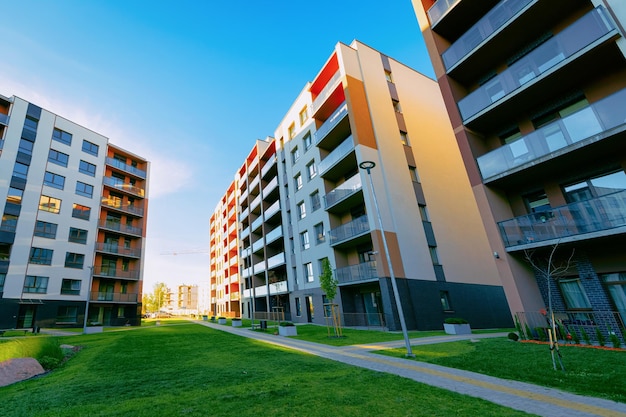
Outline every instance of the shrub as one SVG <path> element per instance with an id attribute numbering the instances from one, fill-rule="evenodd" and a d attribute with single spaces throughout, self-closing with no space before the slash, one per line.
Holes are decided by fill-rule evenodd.
<path id="1" fill-rule="evenodd" d="M 536 330 L 540 341 L 547 341 L 547 334 L 544 328 L 540 327 L 538 327 L 534 330 Z"/>
<path id="2" fill-rule="evenodd" d="M 577 331 L 573 331 L 571 334 L 571 335 L 573 339 L 575 344 L 580 344 L 580 336 L 579 336 Z"/>
<path id="3" fill-rule="evenodd" d="M 522 339 L 527 339 L 528 337 L 526 336 L 522 330 L 521 324 L 517 315 L 515 317 L 515 326 L 519 335 Z"/>
<path id="4" fill-rule="evenodd" d="M 462 318 L 446 318 L 444 321 L 444 323 L 449 324 L 468 324 L 468 321 Z"/>
<path id="5" fill-rule="evenodd" d="M 621 346 L 621 342 L 618 336 L 613 332 L 611 332 L 610 337 L 611 342 L 614 348 L 620 348 Z"/>
<path id="6" fill-rule="evenodd" d="M 285 326 L 283 327 L 288 326 L 286 327 L 290 326 L 294 326 L 294 323 L 292 322 L 284 321 L 279 323 L 280 326 Z"/>
<path id="7" fill-rule="evenodd" d="M 519 339 L 519 335 L 513 332 L 509 332 L 507 338 L 514 341 L 518 341 Z"/>
<path id="8" fill-rule="evenodd" d="M 591 345 L 591 341 L 589 336 L 583 327 L 582 329 L 581 327 L 581 333 L 582 337 L 586 344 Z"/>
<path id="9" fill-rule="evenodd" d="M 534 336 L 528 324 L 525 324 L 525 331 L 528 339 L 534 338 Z"/>
<path id="10" fill-rule="evenodd" d="M 55 357 L 45 356 L 42 357 L 38 359 L 38 361 L 45 370 L 51 370 L 57 367 L 58 367 L 61 362 L 61 360 Z"/>
<path id="11" fill-rule="evenodd" d="M 605 346 L 606 342 L 604 334 L 601 331 L 597 326 L 595 330 L 596 332 L 596 337 L 598 342 L 600 346 Z"/>

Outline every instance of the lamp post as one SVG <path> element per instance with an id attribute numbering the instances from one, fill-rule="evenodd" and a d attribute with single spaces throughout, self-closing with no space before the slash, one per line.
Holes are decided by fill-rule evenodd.
<path id="1" fill-rule="evenodd" d="M 364 161 L 359 164 L 359 168 L 366 170 L 370 181 L 370 185 L 373 199 L 381 231 L 381 234 L 385 255 L 389 270 L 393 293 L 398 312 L 400 323 L 404 338 L 407 351 L 406 357 L 414 357 L 411 347 L 406 326 L 403 310 L 400 300 L 400 298 L 394 273 L 387 243 L 383 226 L 382 219 L 377 201 L 373 182 L 370 170 L 376 166 L 375 162 L 371 161 Z"/>
<path id="2" fill-rule="evenodd" d="M 83 334 L 87 334 L 88 315 L 91 294 L 91 290 L 93 279 L 93 270 L 94 266 L 89 266 L 90 273 L 89 274 L 89 282 L 87 290 L 86 306 L 85 307 L 84 319 Z"/>

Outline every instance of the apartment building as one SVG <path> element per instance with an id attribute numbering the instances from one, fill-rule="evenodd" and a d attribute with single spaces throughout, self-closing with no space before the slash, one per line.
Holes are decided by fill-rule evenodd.
<path id="1" fill-rule="evenodd" d="M 441 329 L 444 318 L 463 316 L 476 327 L 510 326 L 512 322 L 494 259 L 436 82 L 356 40 L 351 45 L 337 44 L 329 58 L 312 82 L 307 83 L 279 124 L 272 139 L 258 140 L 235 176 L 239 249 L 239 289 L 242 316 L 260 318 L 273 315 L 297 322 L 325 324 L 330 302 L 338 305 L 345 326 L 379 326 L 399 330 L 400 325 L 391 285 L 391 269 L 398 281 L 399 293 L 409 329 Z M 231 267 L 230 249 L 232 224 L 222 219 L 232 219 L 227 201 L 232 185 L 212 215 L 210 224 L 212 289 L 218 297 L 228 286 L 219 279 L 221 271 Z M 329 300 L 320 287 L 321 265 L 327 258 L 340 284 L 337 298 Z M 369 173 L 358 166 L 368 160 L 376 165 Z M 388 242 L 389 253 L 384 252 L 382 233 Z"/>
<path id="2" fill-rule="evenodd" d="M 17 97 L 0 97 L 0 199 L 4 201 L 0 237 L 0 328 L 75 327 L 97 323 L 108 325 L 140 325 L 143 259 L 147 202 L 148 164 L 146 160 L 110 143 L 108 138 Z"/>
<path id="3" fill-rule="evenodd" d="M 426 43 L 487 234 L 491 250 L 499 255 L 497 264 L 512 312 L 523 318 L 552 305 L 566 323 L 588 326 L 587 333 L 594 333 L 593 326 L 605 322 L 614 330 L 623 328 L 626 311 L 626 141 L 626 43 L 624 39 L 626 20 L 626 3 L 618 0 L 492 0 L 479 2 L 467 0 L 412 0 Z M 544 274 L 551 253 L 553 268 L 569 268 L 548 280 Z"/>

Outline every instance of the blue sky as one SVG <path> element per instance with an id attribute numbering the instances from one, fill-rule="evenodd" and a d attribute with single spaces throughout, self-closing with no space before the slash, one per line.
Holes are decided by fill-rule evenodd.
<path id="1" fill-rule="evenodd" d="M 162 255 L 166 252 L 208 249 L 208 218 L 256 139 L 263 139 L 272 133 L 308 80 L 312 80 L 331 53 L 336 43 L 359 40 L 426 75 L 434 77 L 410 0 L 383 2 L 379 0 L 257 1 L 235 0 L 220 2 L 209 0 L 152 1 L 136 0 L 24 0 L 3 2 L 0 36 L 3 41 L 0 95 L 16 95 L 108 137 L 115 144 L 152 161 L 144 281 L 144 290 L 149 292 L 157 281 L 173 285 L 208 281 L 209 254 Z"/>

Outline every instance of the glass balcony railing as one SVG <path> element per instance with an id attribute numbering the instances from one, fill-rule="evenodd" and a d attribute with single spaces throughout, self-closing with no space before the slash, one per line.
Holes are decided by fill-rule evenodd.
<path id="1" fill-rule="evenodd" d="M 261 261 L 261 262 L 254 264 L 253 267 L 254 274 L 257 274 L 265 271 L 266 270 L 265 261 Z"/>
<path id="2" fill-rule="evenodd" d="M 313 115 L 323 104 L 335 89 L 336 86 L 341 77 L 340 71 L 337 71 L 329 81 L 323 89 L 317 96 L 310 106 Z"/>
<path id="3" fill-rule="evenodd" d="M 131 165 L 129 165 L 123 162 L 113 158 L 107 157 L 106 160 L 106 164 L 127 172 L 135 175 L 142 178 L 146 179 L 146 171 L 137 168 Z"/>
<path id="4" fill-rule="evenodd" d="M 361 179 L 360 174 L 357 174 L 352 177 L 334 189 L 324 196 L 325 210 L 334 205 L 362 189 L 362 183 Z"/>
<path id="5" fill-rule="evenodd" d="M 2 124 L 6 126 L 8 126 L 10 118 L 7 114 L 0 113 L 0 124 Z"/>
<path id="6" fill-rule="evenodd" d="M 279 225 L 274 229 L 265 235 L 266 243 L 268 244 L 272 242 L 281 237 L 282 237 L 283 233 L 282 226 Z"/>
<path id="7" fill-rule="evenodd" d="M 141 257 L 141 250 L 139 249 L 127 248 L 123 246 L 116 244 L 107 243 L 101 242 L 96 242 L 96 251 L 104 252 L 124 256 L 137 257 Z"/>
<path id="8" fill-rule="evenodd" d="M 368 219 L 366 214 L 340 226 L 329 231 L 330 244 L 332 245 L 340 243 L 347 240 L 358 236 L 370 230 Z"/>
<path id="9" fill-rule="evenodd" d="M 252 222 L 251 229 L 252 231 L 256 231 L 262 225 L 264 220 L 263 217 L 258 217 L 257 219 Z"/>
<path id="10" fill-rule="evenodd" d="M 269 258 L 268 257 L 267 264 L 268 268 L 273 268 L 277 266 L 282 265 L 285 263 L 285 257 L 284 252 L 280 253 Z"/>
<path id="11" fill-rule="evenodd" d="M 582 50 L 589 45 L 613 31 L 614 27 L 603 8 L 599 7 L 585 15 L 565 29 L 536 48 L 518 60 L 507 69 L 488 81 L 478 89 L 458 102 L 458 107 L 464 122 L 490 106 L 494 103 L 506 97 L 526 84 L 542 75 Z"/>
<path id="12" fill-rule="evenodd" d="M 339 284 L 352 283 L 367 280 L 378 278 L 376 267 L 376 260 L 362 263 L 345 267 L 335 269 L 335 276 Z"/>
<path id="13" fill-rule="evenodd" d="M 264 195 L 266 196 L 272 192 L 278 185 L 278 177 L 275 177 L 264 186 L 263 191 Z"/>
<path id="14" fill-rule="evenodd" d="M 597 232 L 609 231 L 616 228 L 626 226 L 626 191 L 619 191 L 614 193 L 608 194 L 589 200 L 573 203 L 546 211 L 534 213 L 500 222 L 498 224 L 502 238 L 506 247 L 531 244 L 595 232 L 594 236 L 597 236 Z"/>
<path id="15" fill-rule="evenodd" d="M 346 139 L 339 145 L 319 163 L 318 168 L 319 174 L 322 175 L 329 169 L 334 165 L 341 160 L 353 150 L 354 150 L 354 143 L 351 135 Z"/>
<path id="16" fill-rule="evenodd" d="M 250 211 L 254 211 L 259 205 L 261 200 L 261 195 L 259 195 L 251 202 L 250 207 Z"/>
<path id="17" fill-rule="evenodd" d="M 287 281 L 279 281 L 281 282 L 271 283 L 269 285 L 269 291 L 270 295 L 284 293 L 288 292 L 288 288 Z"/>
<path id="18" fill-rule="evenodd" d="M 270 169 L 277 164 L 277 160 L 276 156 L 272 156 L 269 160 L 265 162 L 265 164 L 261 170 L 261 177 L 265 177 L 265 176 Z"/>
<path id="19" fill-rule="evenodd" d="M 112 177 L 104 177 L 103 180 L 104 185 L 114 188 L 118 190 L 127 192 L 137 196 L 144 197 L 145 192 L 142 188 L 135 186 L 129 183 L 126 183 L 122 180 Z"/>
<path id="20" fill-rule="evenodd" d="M 280 210 L 280 200 L 278 200 L 275 202 L 269 207 L 264 211 L 264 217 L 265 219 L 269 219 Z"/>
<path id="21" fill-rule="evenodd" d="M 252 251 L 255 252 L 256 252 L 264 247 L 264 243 L 263 239 L 260 239 L 258 240 L 252 244 Z"/>
<path id="22" fill-rule="evenodd" d="M 551 123 L 513 142 L 481 156 L 477 160 L 483 179 L 487 179 L 540 158 L 558 150 L 574 147 L 585 140 L 624 124 L 626 124 L 626 88 L 607 97 L 568 116 Z"/>
<path id="23" fill-rule="evenodd" d="M 119 302 L 123 303 L 126 302 L 133 303 L 137 302 L 138 298 L 138 294 L 134 293 L 126 293 L 104 292 L 90 292 L 90 301 L 97 301 L 104 302 L 102 301 Z"/>
<path id="24" fill-rule="evenodd" d="M 440 19 L 444 16 L 446 12 L 457 4 L 461 0 L 439 0 L 434 4 L 433 4 L 427 12 L 428 16 L 431 23 L 431 26 L 435 26 Z"/>
<path id="25" fill-rule="evenodd" d="M 128 213 L 134 214 L 142 217 L 144 212 L 143 208 L 128 204 L 129 203 L 122 203 L 120 200 L 104 197 L 101 200 L 101 205 L 110 208 L 119 210 Z"/>
<path id="26" fill-rule="evenodd" d="M 448 70 L 470 53 L 473 49 L 507 23 L 515 15 L 529 4 L 539 0 L 502 0 L 482 18 L 468 30 L 442 54 L 442 59 L 446 68 Z"/>
<path id="27" fill-rule="evenodd" d="M 248 226 L 241 231 L 240 235 L 240 239 L 243 239 L 247 237 L 250 233 L 250 226 Z"/>
<path id="28" fill-rule="evenodd" d="M 348 113 L 347 103 L 344 103 L 337 108 L 331 115 L 320 127 L 314 134 L 314 139 L 316 145 L 331 131 L 333 127 L 337 125 Z"/>
<path id="29" fill-rule="evenodd" d="M 140 270 L 122 270 L 122 268 L 118 268 L 100 265 L 98 265 L 93 268 L 93 276 L 102 276 L 118 278 L 135 280 L 139 279 Z"/>

